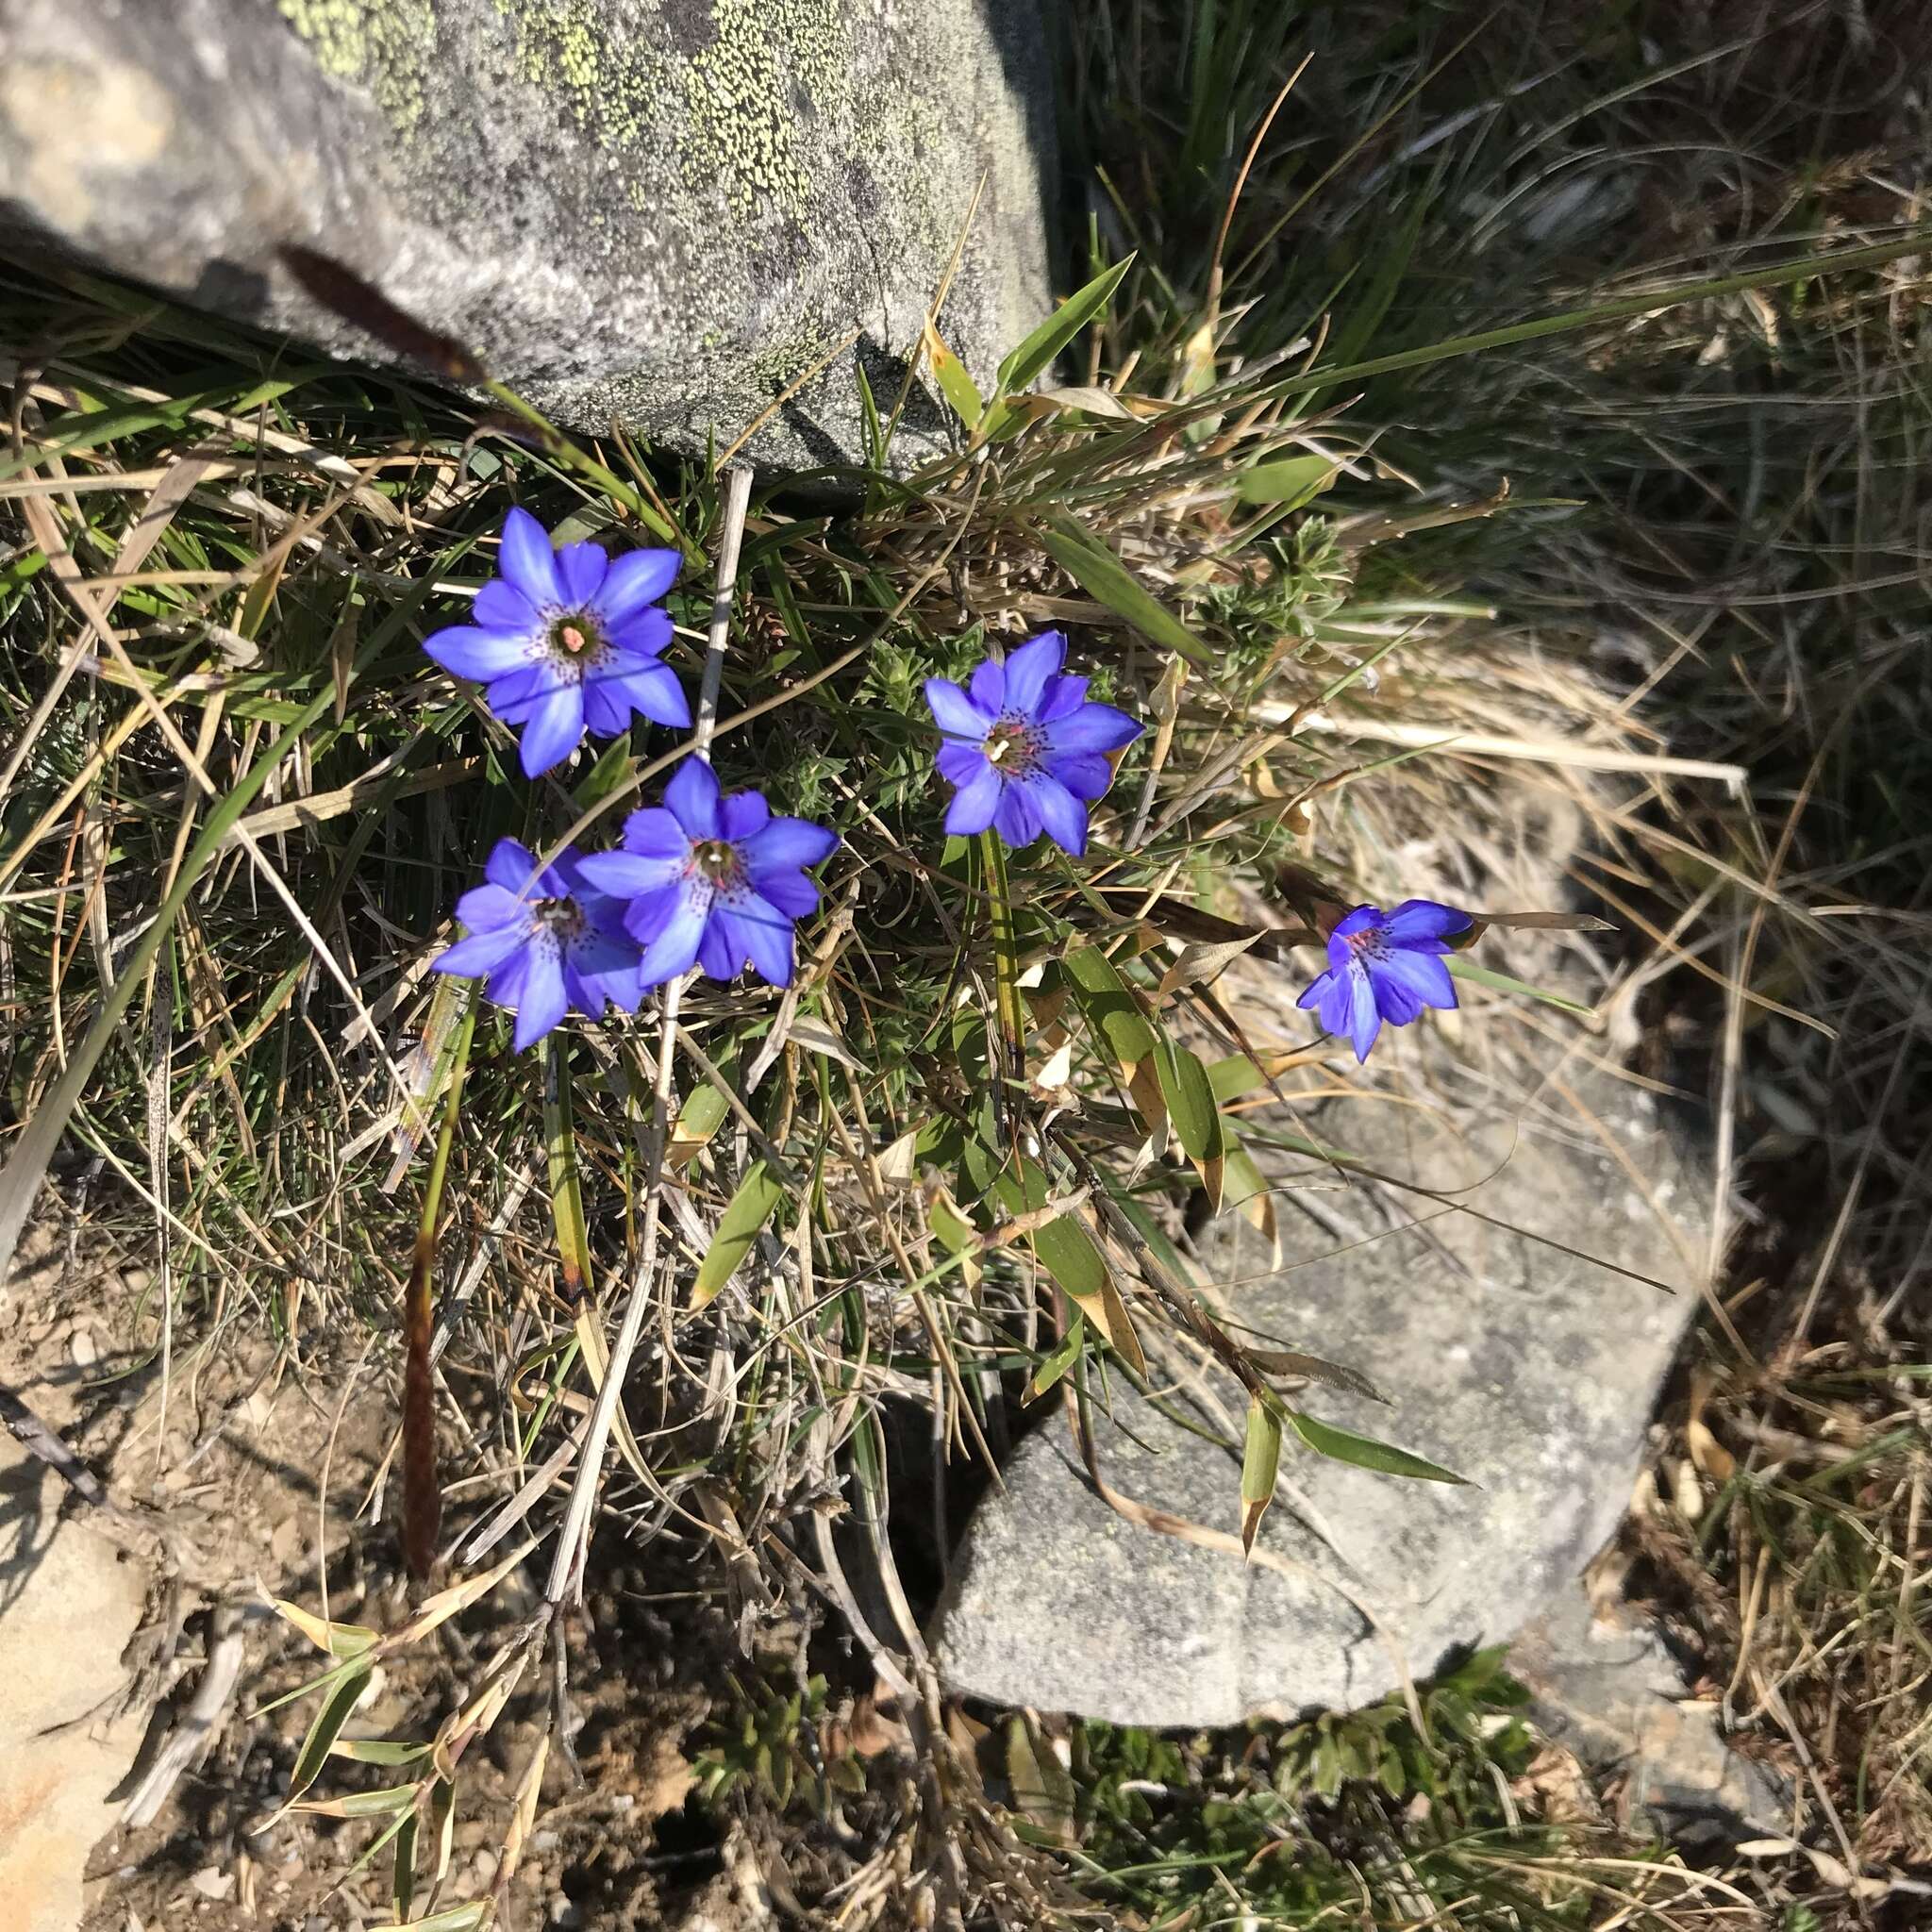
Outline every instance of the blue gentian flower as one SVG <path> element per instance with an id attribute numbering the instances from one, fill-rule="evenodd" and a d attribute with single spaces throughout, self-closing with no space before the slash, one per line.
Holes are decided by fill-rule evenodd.
<path id="1" fill-rule="evenodd" d="M 658 604 L 675 577 L 681 558 L 675 550 L 640 549 L 611 559 L 598 544 L 581 541 L 554 551 L 548 534 L 529 512 L 512 508 L 502 531 L 498 575 L 475 597 L 471 623 L 441 629 L 425 641 L 427 655 L 456 675 L 483 682 L 491 712 L 508 725 L 522 725 L 521 760 L 525 776 L 535 777 L 568 758 L 588 730 L 596 737 L 615 737 L 628 730 L 633 710 L 670 727 L 689 726 L 691 715 L 678 677 L 658 657 L 673 636 L 672 620 Z"/>
<path id="2" fill-rule="evenodd" d="M 1063 633 L 1048 630 L 1022 643 L 1002 662 L 990 658 L 974 673 L 967 690 L 941 678 L 925 680 L 926 700 L 946 741 L 938 752 L 937 769 L 956 789 L 943 824 L 948 835 L 970 836 L 992 826 L 1011 848 L 1028 846 L 1042 831 L 1074 857 L 1085 853 L 1088 834 L 1088 803 L 1102 797 L 1112 781 L 1112 766 L 1105 754 L 1127 745 L 1144 727 L 1114 707 L 1086 701 L 1087 678 L 1060 674 L 1067 647 Z"/>
<path id="3" fill-rule="evenodd" d="M 641 1001 L 641 950 L 623 926 L 624 907 L 588 882 L 575 848 L 566 848 L 550 866 L 540 868 L 532 852 L 508 837 L 496 844 L 486 866 L 487 883 L 463 894 L 456 917 L 470 932 L 433 961 L 432 970 L 465 977 L 486 976 L 486 996 L 516 1013 L 514 1045 L 521 1052 L 556 1027 L 571 1004 L 592 1019 L 603 1018 L 607 1003 L 631 1014 Z"/>
<path id="4" fill-rule="evenodd" d="M 1328 940 L 1329 965 L 1298 999 L 1298 1008 L 1316 1009 L 1324 1031 L 1351 1039 L 1358 1062 L 1365 1061 L 1384 1021 L 1398 1027 L 1415 1020 L 1425 1007 L 1450 1010 L 1458 1006 L 1453 981 L 1441 957 L 1451 952 L 1450 938 L 1472 927 L 1470 913 L 1424 899 L 1408 899 L 1386 914 L 1374 905 L 1358 906 L 1337 923 Z"/>
<path id="5" fill-rule="evenodd" d="M 627 818 L 621 850 L 585 858 L 584 874 L 603 891 L 629 902 L 624 923 L 642 950 L 641 974 L 646 988 L 675 978 L 697 962 L 710 977 L 729 981 L 749 963 L 774 985 L 790 985 L 793 973 L 793 922 L 817 910 L 819 891 L 804 870 L 826 858 L 840 842 L 834 833 L 805 820 L 773 815 L 763 795 L 755 790 L 724 795 L 708 763 L 687 758 L 666 787 L 663 807 L 642 808 Z"/>

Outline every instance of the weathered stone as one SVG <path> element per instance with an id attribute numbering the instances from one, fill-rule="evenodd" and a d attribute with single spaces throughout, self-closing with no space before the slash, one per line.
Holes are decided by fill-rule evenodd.
<path id="1" fill-rule="evenodd" d="M 1678 1844 L 1788 1833 L 1792 1829 L 1790 1794 L 1774 1773 L 1725 1745 L 1714 1701 L 1690 1699 L 1683 1674 L 1655 1627 L 1620 1606 L 1612 1621 L 1595 1618 L 1582 1590 L 1569 1591 L 1511 1646 L 1509 1669 L 1533 1695 L 1530 1715 L 1541 1732 L 1594 1769 L 1621 1776 L 1623 1812 L 1630 1823 L 1643 1815 Z"/>
<path id="2" fill-rule="evenodd" d="M 115 1824 L 107 1799 L 133 1763 L 144 1726 L 141 1718 L 115 1715 L 124 1681 L 119 1660 L 138 1624 L 146 1592 L 142 1574 L 79 1519 L 58 1517 L 65 1493 L 59 1478 L 0 1429 L 0 1895 L 10 1932 L 75 1932 L 82 1917 L 82 1873 L 93 1846 Z"/>
<path id="3" fill-rule="evenodd" d="M 752 448 L 765 461 L 797 468 L 859 455 L 861 411 L 850 340 L 886 414 L 958 242 L 966 241 L 941 324 L 953 349 L 981 375 L 1046 312 L 1049 282 L 1042 184 L 1052 179 L 1051 77 L 1039 8 L 1023 0 L 0 0 L 0 234 L 55 245 L 225 313 L 299 334 L 337 353 L 380 356 L 380 346 L 306 297 L 278 264 L 278 247 L 295 242 L 340 259 L 417 320 L 480 351 L 491 370 L 571 425 L 600 431 L 611 422 L 690 449 L 727 443 L 827 357 L 831 365 L 781 408 Z M 916 389 L 894 454 L 902 459 L 936 446 L 942 418 Z"/>
<path id="4" fill-rule="evenodd" d="M 1309 1454 L 1284 1453 L 1283 1482 L 1260 1536 L 1269 1561 L 1249 1564 L 1224 1544 L 1239 1529 L 1241 1401 L 1230 1379 L 1185 1371 L 1175 1393 L 1227 1440 L 1205 1441 L 1115 1382 L 1114 1419 L 1095 1422 L 1101 1474 L 1113 1490 L 1221 1535 L 1221 1549 L 1131 1525 L 1093 1491 L 1058 1421 L 1027 1439 L 971 1524 L 935 1624 L 941 1669 L 951 1688 L 997 1701 L 1162 1726 L 1233 1724 L 1254 1714 L 1361 1707 L 1398 1686 L 1403 1667 L 1426 1676 L 1457 1647 L 1506 1641 L 1573 1583 L 1624 1510 L 1658 1384 L 1694 1299 L 1692 1265 L 1598 1135 L 1613 1136 L 1664 1210 L 1695 1208 L 1682 1155 L 1657 1127 L 1648 1095 L 1568 1070 L 1567 1083 L 1592 1113 L 1573 1109 L 1557 1085 L 1517 1100 L 1457 1074 L 1440 1039 L 1427 1041 L 1424 1091 L 1453 1092 L 1454 1133 L 1425 1108 L 1372 1096 L 1324 1106 L 1316 1129 L 1386 1174 L 1457 1192 L 1438 1200 L 1304 1166 L 1299 1188 L 1278 1195 L 1287 1267 L 1273 1274 L 1257 1236 L 1225 1218 L 1205 1241 L 1202 1274 L 1225 1327 L 1259 1347 L 1302 1349 L 1361 1371 L 1388 1404 L 1315 1387 L 1295 1399 L 1313 1415 L 1416 1452 L 1469 1479 L 1467 1488 L 1383 1476 Z M 1580 1254 L 1677 1284 L 1672 1296 Z"/>

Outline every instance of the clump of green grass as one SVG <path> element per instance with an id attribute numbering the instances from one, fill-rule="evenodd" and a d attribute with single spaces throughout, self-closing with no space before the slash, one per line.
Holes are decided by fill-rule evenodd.
<path id="1" fill-rule="evenodd" d="M 920 1871 L 953 1916 L 984 1899 L 1026 1923 L 1011 1839 L 950 1742 L 885 1524 L 893 1507 L 886 1415 L 915 1414 L 950 1458 L 993 1455 L 1027 1389 L 1136 1371 L 1137 1325 L 1175 1321 L 1161 1255 L 1195 1196 L 1216 1208 L 1243 1144 L 1191 1041 L 1238 1062 L 1248 1043 L 1175 962 L 1216 912 L 1253 933 L 1257 889 L 1282 869 L 1343 901 L 1428 882 L 1479 904 L 1553 808 L 1596 812 L 1616 842 L 1674 771 L 1616 692 L 1578 659 L 1527 653 L 1460 574 L 1492 562 L 1508 443 L 1441 437 L 1422 490 L 1393 425 L 1491 318 L 1414 299 L 1425 242 L 1470 180 L 1391 157 L 1442 48 L 1392 16 L 1378 72 L 1325 148 L 1298 117 L 1268 119 L 1291 69 L 1297 17 L 1257 6 L 1195 8 L 1187 32 L 1124 3 L 1082 21 L 1079 75 L 1129 154 L 1173 156 L 1158 180 L 1101 158 L 1086 291 L 986 395 L 941 359 L 932 377 L 958 420 L 956 456 L 893 475 L 890 397 L 836 514 L 768 482 L 752 494 L 715 754 L 722 774 L 841 834 L 795 993 L 693 989 L 677 1027 L 581 1026 L 520 1058 L 500 1015 L 425 974 L 493 839 L 603 841 L 680 748 L 642 730 L 535 787 L 517 777 L 509 739 L 417 646 L 490 572 L 490 544 L 513 501 L 565 535 L 680 546 L 678 668 L 694 672 L 724 514 L 723 479 L 704 464 L 564 439 L 402 377 L 324 367 L 90 277 L 15 267 L 0 293 L 17 434 L 0 467 L 5 802 L 0 802 L 9 1158 L 0 1225 L 14 1232 L 42 1173 L 105 1162 L 163 1262 L 133 1338 L 167 1374 L 177 1333 L 267 1324 L 298 1372 L 338 1373 L 347 1338 L 391 1334 L 419 1217 L 432 1241 L 449 1556 L 472 1578 L 529 1534 L 548 1535 L 621 1311 L 637 1300 L 645 1340 L 596 1520 L 605 1538 L 721 1565 L 752 1619 L 839 1610 L 911 1726 L 922 1787 Z M 919 684 L 1047 625 L 1069 626 L 1103 694 L 1156 725 L 1124 763 L 1086 869 L 1018 855 L 1004 882 L 941 840 Z M 541 1615 L 494 1659 L 487 1702 L 458 1713 L 391 1823 L 448 1804 L 446 1767 L 534 1677 Z M 364 1639 L 324 1631 L 335 1660 L 308 1769 L 319 1776 Z M 1592 343 L 1657 296 L 1593 291 L 1566 325 Z M 785 1720 L 753 1731 L 737 1774 L 787 1763 Z M 1244 1802 L 1227 1844 L 1303 1843 Z M 1535 423 L 1554 439 L 1561 366 L 1535 362 Z M 1428 1848 L 1432 1886 L 1469 1874 L 1467 1836 Z M 1277 1074 L 1291 1095 L 1333 1090 L 1337 1070 L 1307 1064 Z M 1816 290 L 1815 275 L 1745 267 L 1738 280 Z M 1543 506 L 1501 524 L 1513 541 L 1568 512 Z M 1253 1371 L 1264 1439 L 1286 1399 Z M 1063 1047 L 1067 1072 L 1043 1100 L 1027 1088 Z M 1171 1133 L 1171 1158 L 1134 1162 L 1149 1133 Z M 668 1145 L 652 1121 L 659 1079 L 671 1090 Z M 444 1136 L 441 1216 L 424 1177 Z M 1395 215 L 1351 231 L 1335 208 Z"/>

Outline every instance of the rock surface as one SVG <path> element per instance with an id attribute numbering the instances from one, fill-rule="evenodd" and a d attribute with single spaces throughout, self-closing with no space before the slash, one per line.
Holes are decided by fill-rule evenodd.
<path id="1" fill-rule="evenodd" d="M 58 1517 L 65 1493 L 60 1480 L 0 1429 L 0 1897 L 8 1932 L 75 1932 L 82 1918 L 82 1873 L 92 1848 L 116 1822 L 107 1797 L 131 1767 L 144 1726 L 139 1718 L 115 1718 L 123 1679 L 119 1660 L 140 1621 L 146 1589 L 140 1572 L 78 1519 Z"/>
<path id="2" fill-rule="evenodd" d="M 934 1625 L 941 1670 L 950 1688 L 996 1701 L 1157 1726 L 1229 1725 L 1253 1715 L 1353 1708 L 1385 1696 L 1407 1669 L 1424 1677 L 1456 1647 L 1507 1641 L 1572 1585 L 1624 1509 L 1657 1388 L 1694 1301 L 1691 1244 L 1658 1220 L 1589 1120 L 1556 1087 L 1519 1100 L 1460 1076 L 1440 1041 L 1429 1042 L 1429 1082 L 1457 1096 L 1441 1116 L 1474 1124 L 1456 1137 L 1427 1109 L 1371 1096 L 1324 1106 L 1315 1129 L 1388 1175 L 1459 1191 L 1451 1204 L 1305 1168 L 1298 1190 L 1278 1194 L 1286 1272 L 1273 1272 L 1259 1238 L 1228 1216 L 1204 1240 L 1201 1276 L 1225 1327 L 1256 1346 L 1304 1349 L 1368 1374 L 1389 1406 L 1319 1387 L 1295 1399 L 1313 1415 L 1411 1450 L 1467 1477 L 1468 1488 L 1396 1479 L 1288 1449 L 1257 1561 L 1126 1523 L 1090 1486 L 1059 1417 L 1025 1441 L 970 1525 Z M 1095 1421 L 1102 1476 L 1124 1494 L 1228 1537 L 1239 1530 L 1240 1396 L 1217 1373 L 1191 1418 L 1229 1439 L 1225 1448 L 1186 1429 L 1115 1382 L 1113 1420 Z M 1657 1126 L 1647 1095 L 1570 1068 L 1565 1079 L 1648 1182 L 1665 1214 L 1696 1209 L 1684 1155 Z M 1674 1296 L 1565 1251 L 1567 1247 L 1674 1284 Z M 1185 1364 L 1182 1403 L 1202 1379 Z"/>
<path id="3" fill-rule="evenodd" d="M 1543 1734 L 1595 1769 L 1624 1777 L 1622 1804 L 1625 1814 L 1645 1813 L 1678 1844 L 1791 1832 L 1790 1795 L 1769 1770 L 1728 1748 L 1719 1728 L 1716 1704 L 1689 1698 L 1683 1674 L 1655 1627 L 1624 1611 L 1612 1623 L 1593 1617 L 1583 1591 L 1569 1591 L 1512 1645 L 1508 1670 L 1532 1691 L 1531 1717 Z"/>
<path id="4" fill-rule="evenodd" d="M 884 415 L 958 242 L 967 238 L 941 325 L 952 349 L 983 376 L 1048 308 L 1046 190 L 1054 175 L 1051 76 L 1041 8 L 1025 0 L 8 0 L 0 8 L 0 236 L 53 244 L 207 307 L 302 335 L 339 354 L 379 355 L 377 345 L 303 296 L 277 262 L 281 243 L 306 244 L 342 262 L 423 323 L 477 349 L 492 371 L 574 427 L 627 427 L 690 448 L 728 444 L 783 391 L 830 356 L 830 367 L 780 409 L 752 447 L 765 462 L 801 468 L 862 451 L 852 337 Z M 895 461 L 938 446 L 942 418 L 916 390 Z"/>

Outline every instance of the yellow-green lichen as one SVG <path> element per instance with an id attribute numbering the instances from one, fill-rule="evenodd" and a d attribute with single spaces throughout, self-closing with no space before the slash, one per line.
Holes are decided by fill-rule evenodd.
<path id="1" fill-rule="evenodd" d="M 640 40 L 613 34 L 608 8 L 597 0 L 494 0 L 496 13 L 511 26 L 515 67 L 520 80 L 549 97 L 608 152 L 622 156 L 653 132 L 660 115 L 659 104 L 670 75 L 665 57 Z"/>
<path id="2" fill-rule="evenodd" d="M 423 112 L 425 62 L 434 48 L 436 28 L 432 0 L 275 0 L 282 16 L 309 47 L 318 65 L 329 75 L 367 89 L 391 125 L 405 134 L 413 127 Z"/>
<path id="3" fill-rule="evenodd" d="M 688 158 L 698 177 L 716 176 L 734 213 L 744 219 L 770 208 L 795 219 L 805 215 L 812 187 L 792 92 L 797 90 L 824 112 L 850 84 L 838 0 L 712 0 L 713 42 L 689 59 L 685 80 L 684 133 Z"/>
<path id="4" fill-rule="evenodd" d="M 752 384 L 761 392 L 776 395 L 825 361 L 841 343 L 834 330 L 816 326 L 807 318 L 800 331 L 766 344 L 754 355 L 749 368 Z"/>

